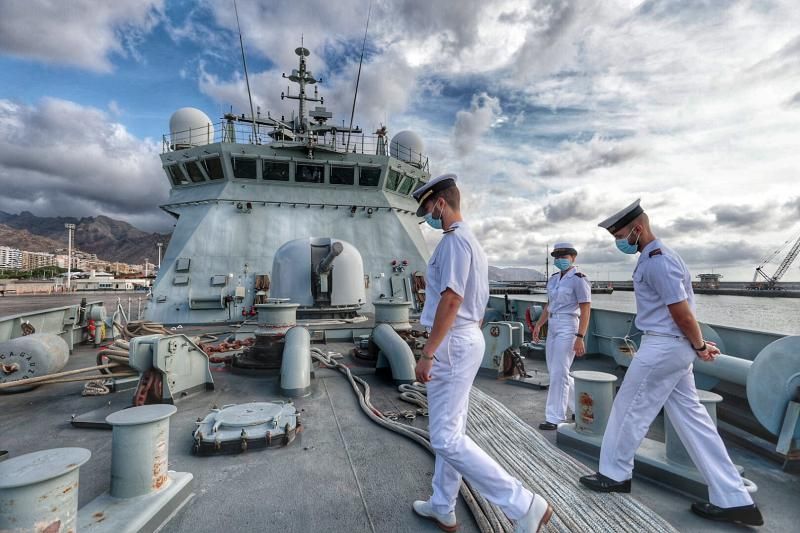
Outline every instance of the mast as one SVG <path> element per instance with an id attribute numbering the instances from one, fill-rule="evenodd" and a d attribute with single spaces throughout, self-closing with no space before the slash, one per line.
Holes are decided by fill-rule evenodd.
<path id="1" fill-rule="evenodd" d="M 281 94 L 282 99 L 286 98 L 298 100 L 299 104 L 299 115 L 297 121 L 294 125 L 294 132 L 299 133 L 307 131 L 306 118 L 306 101 L 324 103 L 324 99 L 319 97 L 315 86 L 315 93 L 313 98 L 306 95 L 306 85 L 314 85 L 318 81 L 311 72 L 306 69 L 306 57 L 310 56 L 310 51 L 306 48 L 302 46 L 303 43 L 301 38 L 301 47 L 296 48 L 295 52 L 299 57 L 299 68 L 293 70 L 289 77 L 285 73 L 281 76 L 299 85 L 299 95 L 295 96 L 288 94 L 288 88 L 286 93 Z"/>

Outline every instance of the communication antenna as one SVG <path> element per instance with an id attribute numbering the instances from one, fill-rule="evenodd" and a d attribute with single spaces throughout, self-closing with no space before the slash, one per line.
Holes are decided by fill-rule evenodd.
<path id="1" fill-rule="evenodd" d="M 251 115 L 250 114 L 253 133 L 253 142 L 256 142 L 257 135 L 254 110 L 246 62 L 241 29 L 240 25 L 236 0 L 233 0 L 238 32 L 239 34 L 240 46 L 244 71 Z"/>
<path id="2" fill-rule="evenodd" d="M 347 140 L 346 145 L 345 152 L 348 152 L 351 132 L 353 124 L 356 102 L 364 54 L 369 23 L 371 12 L 372 0 L 370 1 L 364 36 L 359 64 L 352 108 Z"/>

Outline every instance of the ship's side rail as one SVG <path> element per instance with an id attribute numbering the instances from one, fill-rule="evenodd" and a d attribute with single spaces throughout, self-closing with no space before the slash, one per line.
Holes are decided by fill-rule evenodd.
<path id="1" fill-rule="evenodd" d="M 67 343 L 71 351 L 75 343 L 82 340 L 82 331 L 91 317 L 104 315 L 102 300 L 84 304 L 79 304 L 34 311 L 0 318 L 0 342 L 23 336 L 32 333 L 49 333 L 61 336 Z"/>

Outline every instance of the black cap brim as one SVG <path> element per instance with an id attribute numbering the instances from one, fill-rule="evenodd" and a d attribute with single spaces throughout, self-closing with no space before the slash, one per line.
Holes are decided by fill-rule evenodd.
<path id="1" fill-rule="evenodd" d="M 449 178 L 436 183 L 426 190 L 425 190 L 420 193 L 415 192 L 413 195 L 418 202 L 419 206 L 416 212 L 416 217 L 423 217 L 426 213 L 424 206 L 427 200 L 431 198 L 433 195 L 456 185 L 455 179 Z"/>

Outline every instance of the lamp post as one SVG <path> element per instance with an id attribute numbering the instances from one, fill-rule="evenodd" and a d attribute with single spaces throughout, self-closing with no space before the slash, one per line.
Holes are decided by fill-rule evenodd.
<path id="1" fill-rule="evenodd" d="M 67 284 L 67 291 L 71 291 L 71 277 L 72 255 L 72 245 L 73 237 L 76 226 L 75 224 L 69 224 L 69 223 L 64 225 L 68 232 L 68 261 Z"/>
<path id="2" fill-rule="evenodd" d="M 162 250 L 163 244 L 164 243 L 161 242 L 157 243 L 158 253 L 158 267 L 160 273 L 161 264 L 162 252 Z"/>

